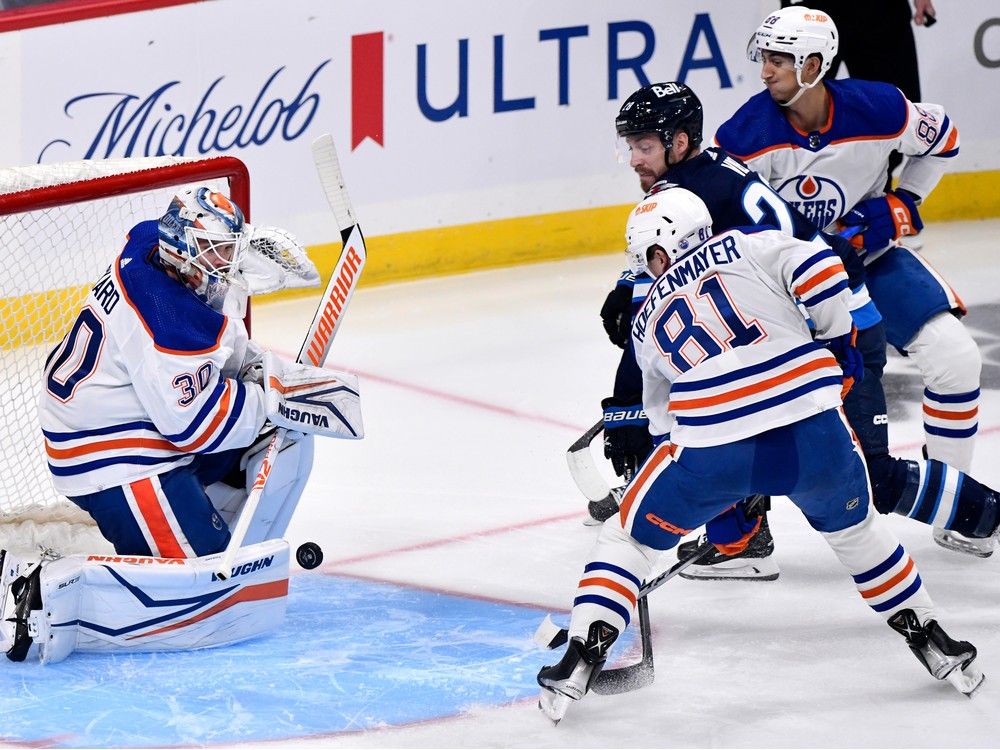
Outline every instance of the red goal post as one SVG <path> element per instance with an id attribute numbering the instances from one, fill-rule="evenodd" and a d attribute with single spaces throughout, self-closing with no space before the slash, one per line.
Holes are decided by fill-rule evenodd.
<path id="1" fill-rule="evenodd" d="M 207 184 L 226 191 L 250 217 L 250 191 L 248 169 L 237 157 L 193 159 L 178 156 L 129 159 L 92 160 L 0 169 L 0 250 L 5 272 L 0 278 L 0 366 L 3 382 L 0 392 L 0 547 L 64 546 L 63 534 L 77 535 L 79 530 L 58 532 L 57 525 L 91 525 L 89 516 L 53 492 L 36 408 L 45 358 L 67 331 L 89 289 L 124 245 L 126 232 L 138 222 L 162 216 L 174 194 L 184 185 Z"/>

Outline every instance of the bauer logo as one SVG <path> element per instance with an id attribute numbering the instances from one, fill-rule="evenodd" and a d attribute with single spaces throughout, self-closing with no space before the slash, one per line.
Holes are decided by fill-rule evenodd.
<path id="1" fill-rule="evenodd" d="M 824 228 L 841 216 L 845 210 L 845 199 L 843 190 L 836 182 L 828 178 L 810 175 L 803 175 L 787 180 L 778 187 L 777 191 L 786 201 L 797 209 L 818 228 Z"/>

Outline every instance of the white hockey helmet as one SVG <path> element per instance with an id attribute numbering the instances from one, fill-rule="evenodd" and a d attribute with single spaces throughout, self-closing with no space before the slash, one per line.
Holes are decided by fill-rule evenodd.
<path id="1" fill-rule="evenodd" d="M 650 248 L 661 247 L 672 261 L 703 244 L 712 234 L 712 218 L 705 203 L 694 193 L 671 183 L 661 182 L 630 213 L 626 229 L 626 254 L 630 270 L 637 275 L 647 272 Z"/>
<path id="2" fill-rule="evenodd" d="M 237 272 L 246 250 L 250 226 L 245 222 L 242 210 L 224 194 L 205 185 L 186 189 L 176 195 L 165 213 L 158 221 L 159 254 L 162 261 L 175 268 L 189 282 L 196 293 L 217 309 L 225 295 L 227 284 L 239 278 Z"/>
<path id="3" fill-rule="evenodd" d="M 758 63 L 762 61 L 762 50 L 790 54 L 794 59 L 797 81 L 801 89 L 810 88 L 820 81 L 831 66 L 839 48 L 839 34 L 835 24 L 828 14 L 799 5 L 793 5 L 773 12 L 761 23 L 748 42 L 747 55 L 750 60 Z M 821 56 L 821 66 L 816 81 L 805 85 L 801 79 L 801 70 L 808 57 L 814 54 Z"/>

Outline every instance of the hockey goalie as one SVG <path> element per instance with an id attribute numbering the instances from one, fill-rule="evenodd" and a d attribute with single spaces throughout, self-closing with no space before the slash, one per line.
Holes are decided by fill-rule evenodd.
<path id="1" fill-rule="evenodd" d="M 178 650 L 230 644 L 276 629 L 283 621 L 288 591 L 289 547 L 282 538 L 312 467 L 314 435 L 356 439 L 363 436 L 357 377 L 282 359 L 251 342 L 242 319 L 248 295 L 287 287 L 316 285 L 320 277 L 300 245 L 284 230 L 247 224 L 240 208 L 223 193 L 203 186 L 180 191 L 161 218 L 142 222 L 130 229 L 126 246 L 90 291 L 70 330 L 46 360 L 39 410 L 48 463 L 55 489 L 89 514 L 117 554 L 28 557 L 0 550 L 0 636 L 9 659 L 20 662 L 33 653 L 42 663 L 60 661 L 73 651 Z M 244 506 L 250 518 L 228 576 L 216 573 Z M 264 463 L 272 432 L 280 427 L 285 440 L 276 460 Z M 243 506 L 258 476 L 267 476 L 262 493 Z"/>

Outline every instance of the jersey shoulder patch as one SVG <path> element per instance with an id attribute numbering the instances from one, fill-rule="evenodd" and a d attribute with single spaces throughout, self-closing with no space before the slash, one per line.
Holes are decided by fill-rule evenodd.
<path id="1" fill-rule="evenodd" d="M 888 83 L 855 79 L 836 79 L 826 83 L 833 99 L 834 113 L 832 126 L 828 136 L 830 140 L 855 139 L 877 139 L 891 137 L 900 133 L 906 125 L 908 116 L 907 101 L 899 89 Z"/>
<path id="2" fill-rule="evenodd" d="M 130 230 L 127 244 L 115 262 L 115 270 L 126 299 L 158 349 L 185 354 L 212 350 L 218 345 L 227 317 L 205 304 L 186 287 L 168 276 L 159 263 L 155 252 L 158 241 L 157 221 L 141 222 Z"/>
<path id="3" fill-rule="evenodd" d="M 752 97 L 739 108 L 735 114 L 718 129 L 715 140 L 724 151 L 742 160 L 747 160 L 771 149 L 789 145 L 789 133 L 790 127 L 780 109 L 772 100 L 765 89 Z"/>

